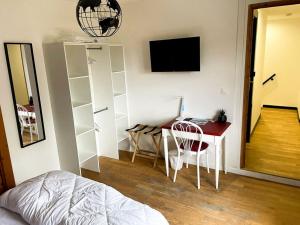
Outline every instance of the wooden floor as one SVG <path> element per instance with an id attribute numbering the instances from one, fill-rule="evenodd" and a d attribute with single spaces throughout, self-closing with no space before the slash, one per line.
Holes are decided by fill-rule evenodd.
<path id="1" fill-rule="evenodd" d="M 175 184 L 168 178 L 164 175 L 164 165 L 162 160 L 159 161 L 158 166 L 154 170 L 152 160 L 137 158 L 135 164 L 130 163 L 130 156 L 128 152 L 120 152 L 120 161 L 106 158 L 100 158 L 101 174 L 88 171 L 83 171 L 83 175 L 91 179 L 104 183 L 113 187 L 125 195 L 141 202 L 147 204 L 163 213 L 171 225 L 263 225 L 295 225 L 299 224 L 300 218 L 300 188 L 293 187 L 249 178 L 231 174 L 221 175 L 221 184 L 220 191 L 216 191 L 214 187 L 214 170 L 208 175 L 205 170 L 201 170 L 201 189 L 197 190 L 196 185 L 196 170 L 193 166 L 188 169 L 185 168 L 178 173 L 177 181 Z"/>
<path id="2" fill-rule="evenodd" d="M 23 145 L 27 145 L 32 143 L 38 141 L 38 135 L 34 134 L 33 135 L 33 142 L 31 142 L 31 140 L 30 133 L 28 132 L 24 132 L 23 135 L 22 139 L 23 141 Z"/>
<path id="3" fill-rule="evenodd" d="M 263 108 L 261 117 L 251 137 L 250 143 L 246 145 L 246 169 L 253 171 L 300 180 L 300 124 L 298 118 L 297 110 Z"/>

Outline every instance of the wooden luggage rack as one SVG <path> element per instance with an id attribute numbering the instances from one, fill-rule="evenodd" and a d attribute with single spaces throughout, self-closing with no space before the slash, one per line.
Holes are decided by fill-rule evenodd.
<path id="1" fill-rule="evenodd" d="M 140 124 L 138 124 L 133 127 L 129 129 L 125 130 L 129 133 L 131 137 L 131 141 L 134 148 L 134 153 L 132 157 L 132 163 L 134 163 L 136 155 L 137 156 L 152 159 L 154 160 L 154 164 L 153 167 L 156 167 L 158 158 L 160 153 L 160 149 L 162 137 L 162 132 L 160 127 L 146 125 Z M 142 135 L 147 135 L 151 136 L 155 149 L 154 148 L 155 151 L 141 149 L 139 146 L 140 139 Z"/>

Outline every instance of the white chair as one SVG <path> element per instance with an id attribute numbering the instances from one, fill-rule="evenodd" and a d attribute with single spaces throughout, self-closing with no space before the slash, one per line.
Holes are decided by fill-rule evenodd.
<path id="1" fill-rule="evenodd" d="M 175 182 L 177 174 L 179 162 L 180 162 L 181 153 L 183 153 L 186 158 L 186 166 L 188 169 L 188 163 L 190 155 L 196 156 L 197 164 L 197 186 L 200 190 L 200 156 L 206 154 L 207 171 L 209 174 L 209 159 L 208 144 L 202 141 L 203 133 L 202 129 L 197 125 L 191 122 L 185 121 L 178 121 L 173 123 L 171 128 L 171 132 L 176 144 L 178 152 L 177 161 L 173 182 Z M 188 133 L 195 133 L 197 137 L 195 140 L 189 139 Z"/>
<path id="2" fill-rule="evenodd" d="M 24 129 L 29 129 L 30 136 L 31 140 L 32 143 L 33 141 L 33 134 L 37 134 L 37 124 L 35 119 L 31 117 L 30 113 L 28 111 L 24 106 L 17 104 L 17 108 L 18 112 L 19 120 L 21 128 L 21 133 L 23 137 Z"/>

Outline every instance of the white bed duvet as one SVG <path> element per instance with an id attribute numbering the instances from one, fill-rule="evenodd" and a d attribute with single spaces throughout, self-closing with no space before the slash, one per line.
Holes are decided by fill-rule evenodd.
<path id="1" fill-rule="evenodd" d="M 0 208 L 0 225 L 28 225 L 20 216 L 15 213 L 9 211 L 3 208 Z"/>
<path id="2" fill-rule="evenodd" d="M 32 225 L 168 225 L 167 221 L 162 214 L 146 205 L 140 203 L 126 197 L 114 189 L 103 184 L 84 178 L 75 175 L 71 173 L 60 171 L 54 171 L 27 181 L 0 196 L 0 206 L 18 214 L 27 222 Z"/>

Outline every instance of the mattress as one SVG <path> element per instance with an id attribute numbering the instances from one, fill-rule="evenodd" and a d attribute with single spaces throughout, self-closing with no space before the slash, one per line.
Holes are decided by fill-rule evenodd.
<path id="1" fill-rule="evenodd" d="M 87 179 L 68 172 L 60 171 L 52 171 L 27 181 L 8 191 L 0 196 L 0 206 L 18 214 L 28 223 L 32 225 L 56 225 L 60 224 L 69 225 L 156 225 L 170 225 L 162 214 L 149 206 L 133 200 L 123 195 L 113 188 L 104 184 Z M 17 219 L 21 222 L 20 217 L 6 212 L 6 219 Z M 16 225 L 16 221 L 12 224 Z M 8 223 L 3 224 L 8 225 Z"/>
<path id="2" fill-rule="evenodd" d="M 0 207 L 0 225 L 28 225 L 19 215 L 10 211 Z"/>

